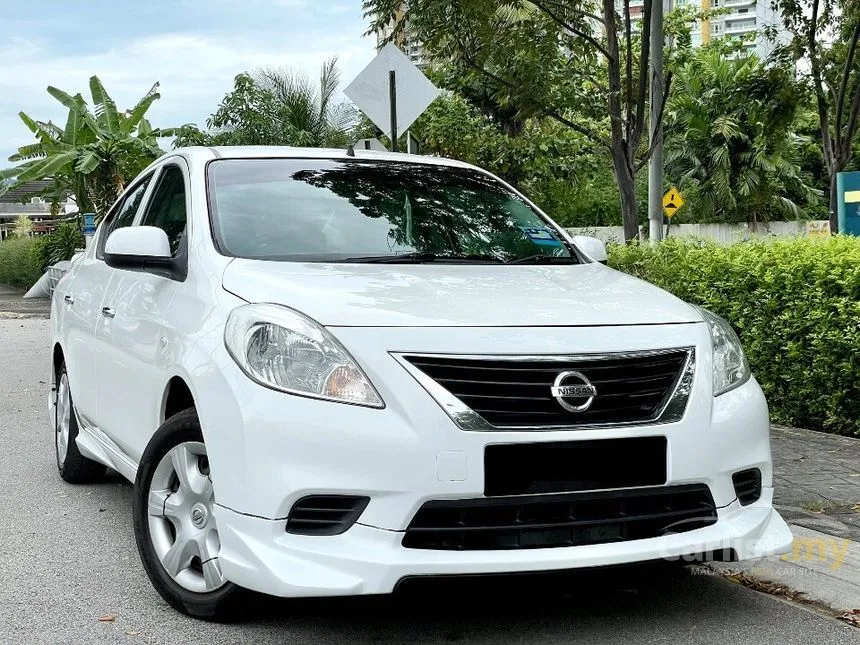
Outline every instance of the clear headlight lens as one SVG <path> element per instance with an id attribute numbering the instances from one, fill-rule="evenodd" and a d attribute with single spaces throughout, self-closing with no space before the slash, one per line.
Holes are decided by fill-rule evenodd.
<path id="1" fill-rule="evenodd" d="M 744 384 L 751 377 L 751 371 L 739 339 L 730 325 L 727 321 L 705 309 L 699 308 L 709 328 L 712 340 L 713 350 L 713 384 L 714 396 L 718 396 Z"/>
<path id="2" fill-rule="evenodd" d="M 252 304 L 239 307 L 230 313 L 225 330 L 225 344 L 230 354 L 244 372 L 257 383 L 280 391 L 323 399 L 380 408 L 385 407 L 378 393 L 346 350 L 328 331 L 311 319 L 289 308 L 270 304 Z"/>

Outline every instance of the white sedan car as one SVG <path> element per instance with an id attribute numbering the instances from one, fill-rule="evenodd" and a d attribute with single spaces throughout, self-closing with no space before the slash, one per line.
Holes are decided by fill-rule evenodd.
<path id="1" fill-rule="evenodd" d="M 774 509 L 767 404 L 728 323 L 633 277 L 606 268 L 602 242 L 569 236 L 525 197 L 486 171 L 450 160 L 367 151 L 242 147 L 179 149 L 160 158 L 137 178 L 108 213 L 88 249 L 56 287 L 51 314 L 52 371 L 50 404 L 60 475 L 68 482 L 93 481 L 110 466 L 134 483 L 134 530 L 143 565 L 157 591 L 176 609 L 207 620 L 229 615 L 246 589 L 287 597 L 389 593 L 406 577 L 544 571 L 689 557 L 753 558 L 785 551 L 792 534 Z"/>

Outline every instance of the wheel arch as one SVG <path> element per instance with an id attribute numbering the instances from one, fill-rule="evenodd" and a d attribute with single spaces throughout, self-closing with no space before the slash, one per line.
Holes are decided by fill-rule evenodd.
<path id="1" fill-rule="evenodd" d="M 166 384 L 162 398 L 160 421 L 161 423 L 188 408 L 196 408 L 196 400 L 189 384 L 182 376 L 174 375 Z"/>
<path id="2" fill-rule="evenodd" d="M 52 351 L 52 374 L 54 379 L 54 383 L 56 383 L 56 379 L 61 367 L 65 360 L 64 350 L 59 342 L 55 342 Z"/>

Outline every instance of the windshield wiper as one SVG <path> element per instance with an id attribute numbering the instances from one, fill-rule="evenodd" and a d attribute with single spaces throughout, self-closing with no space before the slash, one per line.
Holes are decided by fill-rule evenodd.
<path id="1" fill-rule="evenodd" d="M 578 263 L 575 256 L 552 256 L 541 254 L 534 254 L 506 262 L 506 264 L 548 264 L 552 263 L 569 264 L 573 264 Z"/>
<path id="2" fill-rule="evenodd" d="M 411 263 L 434 262 L 465 262 L 488 263 L 501 263 L 503 260 L 491 255 L 456 254 L 438 254 L 431 252 L 412 252 L 408 253 L 378 256 L 369 256 L 349 258 L 338 261 L 345 263 Z"/>

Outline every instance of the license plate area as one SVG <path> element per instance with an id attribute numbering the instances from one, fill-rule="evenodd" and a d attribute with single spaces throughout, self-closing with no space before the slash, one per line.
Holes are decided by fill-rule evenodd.
<path id="1" fill-rule="evenodd" d="M 485 496 L 493 496 L 556 493 L 663 485 L 667 479 L 667 438 L 660 436 L 615 439 L 490 445 L 485 447 Z"/>

